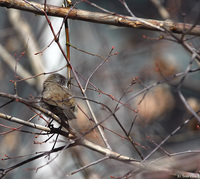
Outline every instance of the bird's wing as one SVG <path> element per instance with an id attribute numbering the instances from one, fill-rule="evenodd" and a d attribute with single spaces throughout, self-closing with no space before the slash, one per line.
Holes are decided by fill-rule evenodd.
<path id="1" fill-rule="evenodd" d="M 74 113 L 71 108 L 65 108 L 63 111 L 64 114 L 68 120 L 75 119 L 76 119 L 76 117 Z"/>
<path id="2" fill-rule="evenodd" d="M 43 93 L 42 94 L 42 101 L 48 104 L 53 106 L 57 106 L 60 101 L 62 101 L 62 99 L 60 95 L 61 90 L 59 86 L 55 85 L 53 86 L 48 86 L 48 89 L 44 89 Z"/>
<path id="3" fill-rule="evenodd" d="M 42 100 L 46 103 L 50 105 L 56 106 L 63 101 L 64 101 L 63 98 L 69 98 L 68 97 L 68 96 L 66 97 L 66 92 L 65 92 L 63 87 L 55 84 L 54 85 L 50 85 L 46 86 L 47 87 L 43 90 L 42 95 Z"/>
<path id="4" fill-rule="evenodd" d="M 76 117 L 74 113 L 74 109 L 76 104 L 73 104 L 71 97 L 71 95 L 64 87 L 57 85 L 50 85 L 52 86 L 48 86 L 48 90 L 45 89 L 42 94 L 42 101 L 48 104 L 49 105 L 53 106 L 59 109 L 60 110 L 62 110 L 67 119 L 75 119 Z"/>

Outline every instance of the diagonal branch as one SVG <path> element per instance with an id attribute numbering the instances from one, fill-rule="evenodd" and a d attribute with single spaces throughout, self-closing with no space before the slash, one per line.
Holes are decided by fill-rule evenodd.
<path id="1" fill-rule="evenodd" d="M 86 21 L 91 22 L 113 25 L 123 27 L 127 27 L 131 28 L 142 29 L 160 31 L 160 29 L 164 26 L 172 32 L 181 34 L 185 32 L 189 32 L 187 34 L 200 36 L 200 25 L 196 25 L 195 27 L 191 29 L 192 25 L 193 24 L 175 23 L 173 22 L 168 20 L 166 21 L 160 21 L 152 19 L 135 18 L 129 17 L 131 16 L 126 16 L 114 14 L 101 13 L 93 12 L 82 10 L 75 9 L 71 10 L 68 8 L 61 7 L 50 5 L 46 5 L 46 9 L 47 15 L 51 16 L 60 17 L 66 17 L 67 13 L 69 19 Z M 21 0 L 0 0 L 0 6 L 4 7 L 17 9 L 30 12 L 37 14 L 44 15 L 44 12 L 37 10 L 40 9 L 44 10 L 44 5 L 39 3 L 31 2 L 28 5 L 25 1 Z M 37 7 L 38 9 L 34 8 Z M 33 6 L 30 5 L 32 4 Z M 153 25 L 148 25 L 151 24 Z"/>
<path id="2" fill-rule="evenodd" d="M 33 128 L 35 128 L 43 131 L 50 132 L 51 132 L 51 129 L 48 127 L 47 127 L 37 124 L 27 121 L 11 116 L 1 113 L 0 114 L 0 118 L 6 119 L 6 120 L 20 124 Z"/>

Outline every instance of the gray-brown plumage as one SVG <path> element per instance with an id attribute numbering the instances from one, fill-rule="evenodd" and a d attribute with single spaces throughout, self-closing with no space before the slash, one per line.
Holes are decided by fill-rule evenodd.
<path id="1" fill-rule="evenodd" d="M 49 75 L 43 84 L 43 89 L 41 103 L 42 101 L 42 107 L 47 109 L 55 114 L 63 120 L 69 121 L 67 120 L 75 119 L 76 117 L 75 115 L 77 111 L 77 106 L 72 94 L 67 87 L 67 84 L 69 80 L 63 76 L 57 73 Z"/>

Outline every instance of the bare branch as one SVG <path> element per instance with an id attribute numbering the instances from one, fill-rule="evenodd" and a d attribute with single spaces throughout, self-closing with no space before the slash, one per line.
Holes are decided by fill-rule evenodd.
<path id="1" fill-rule="evenodd" d="M 0 44 L 0 56 L 3 61 L 8 65 L 10 69 L 14 71 L 15 67 L 13 64 L 15 64 L 15 60 L 4 47 Z M 32 76 L 31 73 L 30 73 L 19 63 L 17 64 L 18 72 L 19 76 L 23 78 L 27 78 L 27 76 Z M 26 82 L 30 85 L 36 86 L 36 82 L 35 79 L 30 79 L 32 80 L 26 80 Z"/>
<path id="2" fill-rule="evenodd" d="M 32 30 L 26 20 L 21 18 L 21 14 L 20 12 L 15 10 L 10 10 L 12 11 L 8 11 L 8 16 L 14 28 L 19 35 L 20 38 L 24 45 L 25 46 L 27 47 L 26 51 L 30 61 L 34 74 L 38 74 L 44 71 L 44 69 L 42 65 L 42 56 L 40 55 L 35 55 L 33 54 L 39 51 L 39 48 L 33 33 Z M 38 91 L 39 90 L 41 90 L 43 80 L 40 78 L 35 78 L 35 81 L 39 82 L 37 84 Z M 27 75 L 30 76 L 32 75 Z M 19 69 L 18 71 L 20 71 Z M 25 75 L 22 77 L 24 77 Z M 21 28 L 22 27 L 24 28 Z"/>
<path id="3" fill-rule="evenodd" d="M 187 31 L 188 31 L 188 34 L 193 35 L 200 35 L 200 26 L 196 25 L 190 32 L 189 30 L 193 25 L 189 24 L 179 23 L 165 23 L 165 21 L 160 21 L 152 19 L 150 19 L 136 18 L 139 20 L 136 20 L 129 16 L 116 15 L 103 13 L 92 12 L 81 10 L 76 9 L 70 10 L 70 8 L 65 8 L 56 6 L 48 5 L 47 4 L 46 9 L 47 15 L 52 16 L 61 17 L 65 18 L 68 13 L 68 18 L 75 20 L 81 20 L 91 22 L 113 25 L 123 27 L 129 27 L 131 28 L 151 30 L 160 31 L 160 27 L 162 27 L 164 23 L 164 25 L 172 32 L 181 34 Z M 28 4 L 22 0 L 0 0 L 0 6 L 9 8 L 13 8 L 22 10 L 30 12 L 37 14 L 44 15 L 44 5 L 40 4 L 41 3 L 30 2 L 30 4 Z M 147 24 L 152 24 L 152 26 L 151 26 Z M 33 5 L 35 6 L 31 6 L 31 4 Z M 142 23 L 145 22 L 147 23 Z"/>
<path id="4" fill-rule="evenodd" d="M 18 96 L 14 95 L 1 92 L 0 93 L 0 97 L 4 97 L 9 99 L 13 99 L 11 100 L 22 103 L 31 107 L 35 109 L 40 111 L 48 116 L 49 116 L 59 123 L 59 124 L 61 123 L 60 118 L 51 112 L 43 108 L 38 105 L 34 104 L 38 102 L 32 102 L 25 100 L 22 98 Z"/>
<path id="5" fill-rule="evenodd" d="M 83 170 L 89 167 L 97 164 L 108 159 L 108 157 L 103 157 L 105 158 L 100 159 L 85 166 L 78 169 L 79 170 L 74 171 L 67 175 L 68 176 L 73 175 L 78 172 Z"/>
<path id="6" fill-rule="evenodd" d="M 16 122 L 16 123 L 24 125 L 29 127 L 38 129 L 44 131 L 49 132 L 51 131 L 49 127 L 45 127 L 41 125 L 40 125 L 30 122 L 24 120 L 11 116 L 1 113 L 0 114 L 0 118 L 2 118 L 12 122 Z"/>
<path id="7" fill-rule="evenodd" d="M 194 115 L 191 116 L 191 117 L 184 121 L 184 123 L 179 126 L 172 132 L 171 133 L 171 134 L 166 137 L 162 142 L 161 140 L 161 143 L 157 145 L 157 147 L 153 150 L 144 158 L 143 162 L 147 160 L 151 155 L 152 157 L 152 154 L 156 152 L 168 139 L 174 135 L 184 126 L 191 120 L 193 119 Z M 200 112 L 200 111 L 196 112 L 198 113 Z M 198 115 L 196 113 L 194 114 Z"/>

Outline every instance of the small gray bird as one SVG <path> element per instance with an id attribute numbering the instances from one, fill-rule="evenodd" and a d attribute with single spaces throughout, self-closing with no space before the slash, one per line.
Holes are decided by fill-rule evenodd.
<path id="1" fill-rule="evenodd" d="M 41 103 L 42 103 L 41 106 L 46 109 L 52 112 L 58 116 L 61 120 L 66 121 L 71 120 L 76 118 L 77 106 L 72 94 L 67 87 L 67 85 L 69 81 L 69 79 L 68 79 L 62 75 L 61 75 L 57 73 L 49 75 L 43 84 L 43 89 Z"/>

